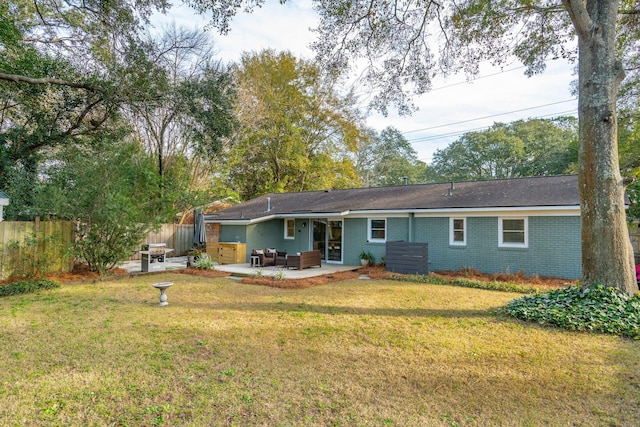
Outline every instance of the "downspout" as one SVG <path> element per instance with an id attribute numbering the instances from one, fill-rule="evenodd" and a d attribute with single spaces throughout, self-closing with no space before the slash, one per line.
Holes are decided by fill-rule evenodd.
<path id="1" fill-rule="evenodd" d="M 408 222 L 408 242 L 414 242 L 414 222 L 415 214 L 413 213 L 409 213 Z"/>

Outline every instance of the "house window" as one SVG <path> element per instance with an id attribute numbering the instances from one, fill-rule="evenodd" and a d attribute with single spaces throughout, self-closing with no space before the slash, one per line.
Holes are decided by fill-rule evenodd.
<path id="1" fill-rule="evenodd" d="M 285 228 L 284 238 L 287 239 L 294 239 L 295 237 L 295 219 L 285 219 L 285 225 L 284 230 Z"/>
<path id="2" fill-rule="evenodd" d="M 374 218 L 370 218 L 368 221 L 368 241 L 373 242 L 386 242 L 386 219 Z"/>
<path id="3" fill-rule="evenodd" d="M 499 247 L 528 247 L 528 218 L 499 218 Z"/>
<path id="4" fill-rule="evenodd" d="M 450 245 L 457 245 L 461 246 L 466 245 L 466 218 L 450 218 Z"/>

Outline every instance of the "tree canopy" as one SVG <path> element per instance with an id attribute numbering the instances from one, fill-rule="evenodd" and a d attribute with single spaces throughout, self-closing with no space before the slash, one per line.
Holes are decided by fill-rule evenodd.
<path id="1" fill-rule="evenodd" d="M 446 180 L 472 180 L 554 175 L 572 172 L 577 161 L 577 120 L 572 117 L 555 119 L 541 119 L 521 120 L 507 124 L 497 123 L 487 130 L 467 133 L 447 147 L 435 152 L 431 166 L 433 175 Z"/>
<path id="2" fill-rule="evenodd" d="M 375 130 L 370 130 L 369 137 L 360 141 L 355 161 L 356 167 L 364 186 L 380 186 L 425 183 L 428 179 L 427 174 L 427 165 L 418 159 L 416 151 L 398 129 L 389 126 L 379 134 Z"/>
<path id="3" fill-rule="evenodd" d="M 354 151 L 359 138 L 363 137 L 361 121 L 350 94 L 342 95 L 337 89 L 335 80 L 322 74 L 312 62 L 298 59 L 288 52 L 280 53 L 267 50 L 257 53 L 245 53 L 237 69 L 238 99 L 236 114 L 240 124 L 239 132 L 232 138 L 236 143 L 225 152 L 223 166 L 227 172 L 219 178 L 238 190 L 242 199 L 246 199 L 270 192 L 299 191 L 318 189 L 348 187 L 358 183 L 357 176 L 347 153 Z"/>

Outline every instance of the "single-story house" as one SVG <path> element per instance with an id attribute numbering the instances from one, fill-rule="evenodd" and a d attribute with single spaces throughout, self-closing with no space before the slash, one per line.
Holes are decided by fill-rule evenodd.
<path id="1" fill-rule="evenodd" d="M 1 190 L 0 191 L 0 221 L 4 220 L 3 219 L 3 207 L 9 205 L 9 197 L 6 193 Z"/>
<path id="2" fill-rule="evenodd" d="M 205 223 L 219 224 L 219 242 L 246 242 L 246 263 L 252 248 L 273 248 L 291 253 L 315 249 L 321 250 L 323 262 L 359 265 L 359 255 L 362 250 L 371 252 L 378 261 L 384 256 L 386 241 L 428 242 L 429 271 L 471 268 L 487 273 L 507 272 L 575 279 L 581 277 L 581 228 L 578 180 L 576 175 L 556 176 L 350 189 L 268 194 L 205 216 Z"/>

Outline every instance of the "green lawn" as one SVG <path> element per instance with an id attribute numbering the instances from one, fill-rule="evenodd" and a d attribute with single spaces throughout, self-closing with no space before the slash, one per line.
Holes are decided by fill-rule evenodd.
<path id="1" fill-rule="evenodd" d="M 228 278 L 211 279 L 175 274 L 166 274 L 84 285 L 70 285 L 37 294 L 0 298 L 0 425 L 129 426 L 151 425 L 372 426 L 565 426 L 640 425 L 640 343 L 611 336 L 569 332 L 522 323 L 496 313 L 495 309 L 521 294 L 388 281 L 356 280 L 300 290 L 285 290 L 238 283 Z M 168 307 L 157 307 L 159 292 L 150 285 L 162 281 L 173 281 Z"/>

